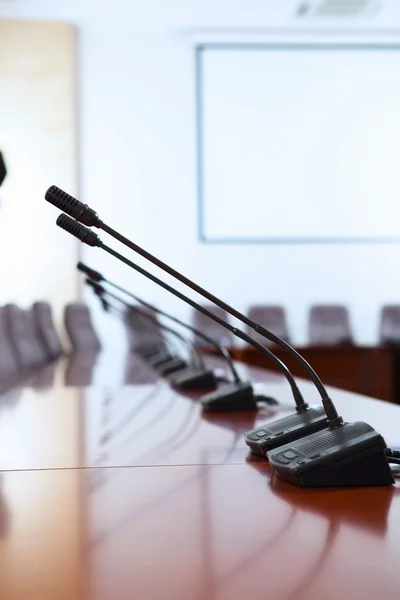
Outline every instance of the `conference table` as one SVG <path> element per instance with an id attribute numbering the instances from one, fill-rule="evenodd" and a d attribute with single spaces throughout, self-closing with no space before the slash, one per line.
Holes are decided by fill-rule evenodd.
<path id="1" fill-rule="evenodd" d="M 302 489 L 275 478 L 265 460 L 251 455 L 242 435 L 249 429 L 293 412 L 293 401 L 285 378 L 264 369 L 238 364 L 240 375 L 253 380 L 256 390 L 276 399 L 279 404 L 262 407 L 257 413 L 202 413 L 198 393 L 176 392 L 134 354 L 121 359 L 107 352 L 97 356 L 87 354 L 63 359 L 0 395 L 0 599 L 28 600 L 332 600 L 354 598 L 389 600 L 400 596 L 400 486 L 347 489 Z M 383 434 L 389 446 L 400 447 L 400 406 L 330 387 L 330 394 L 346 421 L 365 420 Z M 299 385 L 309 403 L 320 402 L 312 383 L 300 379 Z M 220 370 L 224 366 L 216 357 L 207 357 L 207 362 Z"/>

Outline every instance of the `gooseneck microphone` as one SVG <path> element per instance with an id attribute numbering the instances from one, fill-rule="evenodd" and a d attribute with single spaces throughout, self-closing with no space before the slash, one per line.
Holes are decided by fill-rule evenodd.
<path id="1" fill-rule="evenodd" d="M 313 381 L 321 397 L 330 428 L 340 427 L 344 423 L 342 417 L 338 415 L 335 407 L 318 375 L 305 359 L 288 343 L 264 327 L 256 323 L 240 312 L 183 275 L 133 242 L 126 238 L 104 223 L 93 209 L 74 198 L 56 186 L 50 186 L 45 195 L 46 200 L 76 220 L 71 222 L 64 220 L 56 223 L 74 235 L 83 242 L 93 246 L 100 246 L 109 253 L 115 255 L 112 249 L 104 245 L 96 234 L 86 228 L 81 229 L 74 226 L 80 223 L 89 227 L 98 227 L 131 249 L 211 302 L 218 306 L 261 335 L 281 347 L 299 363 Z"/>
<path id="2" fill-rule="evenodd" d="M 77 265 L 78 270 L 85 274 L 93 281 L 98 283 L 103 282 L 109 285 L 125 294 L 157 314 L 166 318 L 185 328 L 196 336 L 215 348 L 216 348 L 226 361 L 233 377 L 233 380 L 237 383 L 242 382 L 234 365 L 231 355 L 225 347 L 207 335 L 176 317 L 160 309 L 138 297 L 138 296 L 116 284 L 107 279 L 100 273 L 80 262 Z"/>
<path id="3" fill-rule="evenodd" d="M 310 376 L 320 394 L 327 418 L 328 428 L 317 431 L 303 437 L 301 433 L 286 443 L 267 452 L 267 457 L 277 476 L 302 487 L 361 486 L 392 485 L 394 480 L 386 454 L 386 444 L 384 438 L 365 422 L 347 423 L 340 417 L 320 378 L 305 359 L 285 341 L 208 292 L 129 240 L 102 223 L 94 211 L 53 186 L 46 195 L 46 199 L 79 220 L 102 229 L 192 289 L 247 325 L 255 331 L 281 347 L 293 357 Z M 126 264 L 135 268 L 132 263 L 104 244 L 95 233 L 62 214 L 57 221 L 58 225 L 68 231 L 87 244 L 100 247 Z M 246 341 L 246 335 L 232 327 L 234 334 Z M 302 429 L 302 423 L 297 429 Z M 250 342 L 255 345 L 254 339 Z"/>
<path id="4" fill-rule="evenodd" d="M 193 365 L 190 367 L 185 363 L 179 359 L 166 363 L 162 362 L 160 366 L 156 364 L 162 375 L 172 375 L 178 372 L 186 371 L 186 376 L 182 380 L 181 386 L 178 381 L 173 384 L 191 389 L 215 389 L 217 383 L 213 371 L 206 368 L 202 355 L 197 350 L 193 343 L 174 329 L 160 323 L 155 316 L 137 307 L 133 306 L 117 295 L 107 290 L 98 283 L 90 279 L 86 279 L 86 284 L 90 286 L 100 298 L 107 296 L 114 299 L 123 304 L 126 309 L 138 313 L 141 317 L 171 334 L 175 337 L 180 340 L 188 347 L 193 359 Z"/>
<path id="5" fill-rule="evenodd" d="M 103 243 L 94 232 L 65 215 L 60 215 L 57 220 L 57 225 L 89 245 L 99 247 L 171 293 L 225 328 L 244 341 L 266 354 L 283 373 L 291 386 L 299 416 L 304 415 L 313 422 L 319 421 L 319 427 L 326 426 L 326 415 L 323 409 L 312 409 L 306 404 L 298 387 L 292 375 L 286 365 L 269 350 L 238 329 L 231 325 L 167 284 Z M 204 409 L 217 411 L 232 410 L 253 410 L 257 408 L 256 400 L 254 396 L 252 386 L 248 383 L 241 382 L 239 386 L 236 382 L 218 390 L 213 394 L 209 394 L 201 399 Z"/>

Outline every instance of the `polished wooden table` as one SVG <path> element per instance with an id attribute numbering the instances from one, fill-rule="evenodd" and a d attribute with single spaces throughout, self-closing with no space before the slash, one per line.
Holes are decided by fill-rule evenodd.
<path id="1" fill-rule="evenodd" d="M 306 358 L 327 384 L 338 388 L 389 401 L 400 403 L 400 352 L 399 347 L 386 345 L 374 346 L 362 346 L 350 344 L 343 345 L 325 346 L 320 345 L 297 347 L 298 351 Z M 275 370 L 275 367 L 268 358 L 257 349 L 246 345 L 241 347 L 236 347 L 229 349 L 236 360 L 255 366 L 259 366 Z M 294 375 L 302 377 L 302 371 L 297 362 L 286 354 L 280 347 L 274 347 L 274 353 L 280 358 L 285 361 Z M 207 348 L 207 352 L 216 352 L 212 348 Z"/>
<path id="2" fill-rule="evenodd" d="M 292 401 L 286 381 L 272 372 L 240 365 L 241 373 L 256 382 L 256 387 L 279 400 L 278 406 L 255 413 L 202 416 L 196 396 L 176 393 L 135 357 L 131 357 L 127 369 L 107 354 L 100 356 L 92 374 L 93 357 L 84 356 L 70 363 L 62 361 L 0 397 L 0 464 L 1 468 L 0 523 L 0 599 L 81 600 L 266 600 L 328 600 L 354 598 L 389 600 L 400 596 L 400 487 L 360 489 L 304 490 L 275 479 L 265 461 L 251 457 L 242 437 L 246 430 L 292 411 Z M 385 436 L 388 445 L 400 447 L 400 407 L 331 388 L 331 394 L 346 420 L 366 420 Z M 299 385 L 310 403 L 319 401 L 311 383 L 302 380 Z"/>

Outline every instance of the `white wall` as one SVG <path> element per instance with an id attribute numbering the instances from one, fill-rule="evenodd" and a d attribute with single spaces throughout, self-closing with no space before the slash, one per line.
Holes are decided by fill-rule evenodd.
<path id="1" fill-rule="evenodd" d="M 46 300 L 52 303 L 55 319 L 60 322 L 65 304 L 77 297 L 77 282 L 73 269 L 79 248 L 77 240 L 59 235 L 54 226 L 55 215 L 43 199 L 43 195 L 49 184 L 49 178 L 77 191 L 77 148 L 75 60 L 75 32 L 73 26 L 63 23 L 8 21 L 0 20 L 0 143 L 8 173 L 0 192 L 0 304 L 11 302 L 27 307 L 37 300 Z"/>
<path id="2" fill-rule="evenodd" d="M 14 3 L 0 4 L 0 17 L 63 19 L 73 21 L 79 27 L 81 67 L 82 198 L 98 210 L 101 218 L 235 306 L 244 310 L 250 302 L 264 301 L 284 304 L 288 310 L 292 329 L 298 342 L 305 340 L 307 308 L 314 302 L 344 302 L 351 308 L 358 342 L 373 342 L 376 337 L 379 307 L 385 302 L 400 302 L 400 247 L 395 245 L 325 246 L 259 246 L 201 245 L 197 239 L 195 148 L 194 61 L 190 42 L 181 34 L 184 29 L 200 27 L 257 27 L 287 24 L 288 8 L 293 2 L 258 0 L 139 0 L 74 0 L 59 2 L 52 0 L 22 0 Z M 92 267 L 99 268 L 146 297 L 185 316 L 189 313 L 181 304 L 96 250 L 85 247 L 84 258 Z"/>
<path id="3" fill-rule="evenodd" d="M 335 47 L 318 45 L 314 48 L 305 44 L 290 49 L 285 43 L 280 46 L 208 46 L 200 53 L 202 80 L 202 207 L 202 236 L 206 241 L 239 242 L 274 241 L 278 243 L 298 242 L 393 241 L 400 241 L 399 222 L 400 218 L 398 160 L 400 149 L 400 44 L 364 48 L 348 47 L 337 40 Z"/>

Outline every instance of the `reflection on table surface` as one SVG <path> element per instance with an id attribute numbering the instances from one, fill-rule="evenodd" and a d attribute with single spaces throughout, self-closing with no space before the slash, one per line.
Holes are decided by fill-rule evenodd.
<path id="1" fill-rule="evenodd" d="M 274 488 L 268 469 L 253 470 L 244 465 L 203 465 L 186 466 L 9 472 L 2 475 L 0 511 L 5 511 L 7 523 L 0 540 L 0 598 L 85 599 L 144 598 L 174 600 L 200 599 L 235 600 L 246 598 L 298 599 L 377 598 L 384 600 L 397 597 L 400 587 L 400 571 L 397 564 L 400 547 L 400 497 L 395 488 L 369 490 L 315 491 L 309 494 L 281 482 Z M 359 501 L 362 507 L 362 519 L 353 508 Z M 328 505 L 339 504 L 340 509 L 331 511 Z M 92 486 L 99 475 L 102 484 Z"/>
<path id="2" fill-rule="evenodd" d="M 364 600 L 396 598 L 400 591 L 400 571 L 397 566 L 400 547 L 400 486 L 388 488 L 329 490 L 303 490 L 274 478 L 266 461 L 250 456 L 243 438 L 244 431 L 294 410 L 286 380 L 261 370 L 240 368 L 280 404 L 256 413 L 202 415 L 197 394 L 179 394 L 132 357 L 114 371 L 105 356 L 86 356 L 80 367 L 76 357 L 58 362 L 48 373 L 39 375 L 0 395 L 0 598 L 23 600 L 27 598 L 58 599 L 241 600 L 248 597 L 257 600 L 331 600 L 360 597 Z M 399 446 L 400 407 L 338 390 L 330 391 L 346 420 L 367 420 L 392 444 Z M 299 381 L 307 401 L 318 402 L 317 394 L 309 382 Z M 135 371 L 140 380 L 133 384 Z"/>
<path id="3" fill-rule="evenodd" d="M 245 463 L 248 458 L 248 449 L 244 442 L 243 432 L 294 411 L 290 389 L 285 379 L 256 368 L 242 369 L 244 375 L 256 382 L 257 390 L 261 389 L 278 400 L 279 405 L 253 413 L 202 414 L 198 394 L 184 394 L 174 390 L 137 357 L 130 357 L 121 368 L 119 380 L 104 357 L 97 355 L 86 355 L 79 368 L 79 356 L 75 355 L 31 378 L 27 382 L 0 395 L 0 469 L 71 468 L 86 466 L 115 466 L 200 464 L 204 459 L 212 463 Z M 341 412 L 347 420 L 366 420 L 384 435 L 389 445 L 400 446 L 400 436 L 395 425 L 399 418 L 399 406 L 366 398 L 335 389 L 332 394 Z M 312 384 L 301 380 L 300 386 L 309 403 L 318 402 L 318 396 Z M 139 383 L 126 385 L 125 380 L 126 364 L 130 365 L 130 382 L 135 371 L 138 375 Z M 233 446 L 229 459 L 225 458 L 225 449 Z"/>

